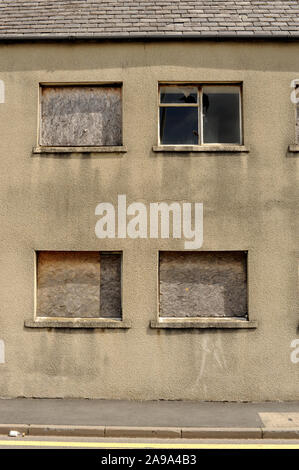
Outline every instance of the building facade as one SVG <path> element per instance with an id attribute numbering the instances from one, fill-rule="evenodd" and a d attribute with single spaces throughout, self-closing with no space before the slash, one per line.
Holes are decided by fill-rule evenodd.
<path id="1" fill-rule="evenodd" d="M 297 174 L 299 150 L 298 118 L 299 44 L 298 2 L 262 2 L 268 5 L 256 12 L 256 2 L 219 2 L 217 11 L 207 2 L 178 2 L 170 20 L 154 10 L 154 31 L 141 26 L 153 17 L 146 2 L 131 2 L 127 19 L 119 1 L 93 14 L 80 1 L 60 16 L 66 18 L 60 31 L 58 15 L 53 26 L 43 20 L 43 11 L 60 2 L 38 2 L 40 11 L 18 1 L 24 21 L 17 25 L 18 15 L 5 1 L 0 8 L 6 19 L 0 42 L 1 214 L 0 397 L 75 397 L 108 399 L 249 401 L 298 400 L 299 371 L 298 300 L 298 195 Z M 237 22 L 245 3 L 250 10 L 240 35 Z M 82 26 L 74 32 L 77 19 L 67 22 L 81 3 Z M 183 4 L 189 3 L 191 32 L 183 21 Z M 218 26 L 206 31 L 203 19 L 206 11 Z M 119 32 L 110 22 L 112 6 L 118 9 Z M 269 21 L 268 7 L 273 14 L 274 22 L 254 28 L 254 21 Z M 220 14 L 227 15 L 228 30 L 222 31 Z M 195 3 L 200 11 L 196 22 L 191 22 Z M 137 20 L 134 15 L 142 3 L 144 13 Z M 236 11 L 225 10 L 231 3 L 238 4 Z M 166 33 L 168 24 L 182 25 Z M 283 13 L 273 4 L 285 4 Z M 164 2 L 151 2 L 158 8 Z M 130 33 L 133 24 L 139 31 Z M 89 32 L 91 23 L 97 31 Z"/>

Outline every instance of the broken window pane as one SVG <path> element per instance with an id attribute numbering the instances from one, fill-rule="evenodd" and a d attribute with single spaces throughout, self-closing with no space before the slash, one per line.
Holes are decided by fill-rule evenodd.
<path id="1" fill-rule="evenodd" d="M 240 95 L 238 87 L 216 87 L 208 86 L 203 88 L 203 143 L 220 143 L 241 144 L 240 117 Z"/>
<path id="2" fill-rule="evenodd" d="M 177 104 L 184 103 L 198 103 L 198 89 L 195 87 L 185 87 L 165 86 L 160 87 L 160 103 L 179 103 Z"/>
<path id="3" fill-rule="evenodd" d="M 222 252 L 204 252 L 160 252 L 159 274 L 160 286 L 160 317 L 247 317 L 247 254 L 243 252 L 226 251 Z"/>
<path id="4" fill-rule="evenodd" d="M 40 144 L 44 146 L 115 146 L 122 145 L 122 121 L 121 86 L 41 86 L 41 123 Z"/>
<path id="5" fill-rule="evenodd" d="M 68 252 L 62 251 L 56 252 L 42 251 L 37 254 L 37 316 L 44 317 L 89 318 L 121 318 L 121 254 L 117 253 L 79 252 Z"/>
<path id="6" fill-rule="evenodd" d="M 167 145 L 185 144 L 194 145 L 198 144 L 198 107 L 160 107 L 160 143 Z"/>

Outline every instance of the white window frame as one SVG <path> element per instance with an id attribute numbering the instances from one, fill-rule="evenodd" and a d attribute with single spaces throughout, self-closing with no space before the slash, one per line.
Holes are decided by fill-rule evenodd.
<path id="1" fill-rule="evenodd" d="M 158 146 L 162 148 L 182 147 L 188 147 L 209 148 L 217 146 L 226 147 L 239 147 L 244 145 L 243 128 L 243 103 L 242 82 L 211 82 L 207 83 L 181 82 L 159 82 L 158 87 Z M 234 87 L 239 89 L 239 127 L 240 143 L 205 143 L 203 139 L 203 89 L 210 86 L 211 87 Z M 160 135 L 160 107 L 198 107 L 198 144 L 165 144 L 161 142 Z M 197 88 L 197 103 L 161 103 L 161 87 L 192 87 Z"/>

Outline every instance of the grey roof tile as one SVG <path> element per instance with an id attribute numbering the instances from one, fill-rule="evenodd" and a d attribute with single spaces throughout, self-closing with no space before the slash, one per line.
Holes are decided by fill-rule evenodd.
<path id="1" fill-rule="evenodd" d="M 167 37 L 202 37 L 253 36 L 255 35 L 269 37 L 273 36 L 299 38 L 299 0 L 175 0 L 73 0 L 69 1 L 47 0 L 0 0 L 0 39 L 19 38 L 32 38 L 93 37 L 156 37 L 160 35 Z"/>

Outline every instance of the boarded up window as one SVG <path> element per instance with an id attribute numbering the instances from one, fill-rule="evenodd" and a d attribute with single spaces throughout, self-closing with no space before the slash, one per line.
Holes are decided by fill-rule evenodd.
<path id="1" fill-rule="evenodd" d="M 243 252 L 160 252 L 160 259 L 159 273 L 160 281 L 160 317 L 247 317 L 247 254 Z"/>
<path id="2" fill-rule="evenodd" d="M 298 101 L 296 107 L 296 143 L 299 144 L 299 101 Z M 299 100 L 299 86 L 297 86 L 296 89 L 296 95 L 298 100 Z"/>
<path id="3" fill-rule="evenodd" d="M 41 118 L 40 145 L 47 146 L 117 146 L 122 144 L 122 119 L 121 86 L 41 86 Z"/>
<path id="4" fill-rule="evenodd" d="M 62 252 L 38 252 L 37 257 L 37 316 L 42 317 L 92 318 L 121 318 L 121 253 L 75 252 Z"/>

